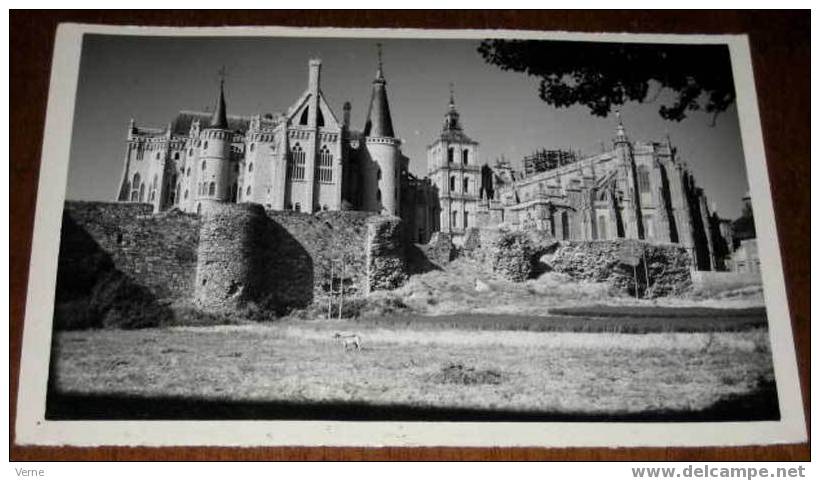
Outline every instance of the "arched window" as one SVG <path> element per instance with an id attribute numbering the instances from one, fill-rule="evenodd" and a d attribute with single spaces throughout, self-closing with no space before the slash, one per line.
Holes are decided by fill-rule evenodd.
<path id="1" fill-rule="evenodd" d="M 452 163 L 454 160 L 454 149 L 453 147 L 449 147 L 447 153 L 447 161 L 448 163 Z"/>
<path id="2" fill-rule="evenodd" d="M 380 204 L 382 199 L 382 194 L 380 189 L 377 189 L 377 200 Z"/>
<path id="3" fill-rule="evenodd" d="M 180 155 L 179 152 L 175 152 L 174 155 L 174 160 L 178 160 L 180 159 Z"/>
<path id="4" fill-rule="evenodd" d="M 248 173 L 253 172 L 253 163 L 251 163 L 253 162 L 249 163 L 248 168 Z"/>
<path id="5" fill-rule="evenodd" d="M 194 155 L 194 151 L 193 148 L 190 148 L 189 151 L 189 156 L 193 156 Z"/>
<path id="6" fill-rule="evenodd" d="M 203 160 L 201 164 L 201 170 L 204 171 L 205 171 L 206 167 L 206 162 Z"/>
<path id="7" fill-rule="evenodd" d="M 188 195 L 189 191 L 186 189 L 184 193 L 184 199 L 186 200 L 188 199 Z"/>
<path id="8" fill-rule="evenodd" d="M 132 190 L 130 200 L 135 202 L 139 200 L 139 192 L 141 180 L 139 173 L 135 173 L 132 181 L 131 186 Z"/>
<path id="9" fill-rule="evenodd" d="M 310 110 L 306 107 L 303 111 L 300 118 L 299 124 L 302 125 L 308 125 L 308 110 Z"/>
<path id="10" fill-rule="evenodd" d="M 187 169 L 186 174 L 187 177 L 190 177 L 191 171 L 190 165 Z"/>
<path id="11" fill-rule="evenodd" d="M 463 215 L 463 228 L 466 229 L 469 227 L 469 214 L 468 212 L 464 212 Z"/>
<path id="12" fill-rule="evenodd" d="M 333 156 L 327 146 L 323 146 L 320 152 L 318 168 L 318 178 L 319 182 L 329 183 L 333 181 L 332 170 L 332 162 Z"/>
<path id="13" fill-rule="evenodd" d="M 324 117 L 321 108 L 317 108 L 317 126 L 322 128 L 325 124 Z"/>
<path id="14" fill-rule="evenodd" d="M 139 189 L 139 202 L 144 202 L 145 198 L 145 187 L 144 183 L 141 183 Z"/>
<path id="15" fill-rule="evenodd" d="M 251 187 L 249 184 L 246 190 L 246 198 L 250 196 L 251 194 Z"/>
<path id="16" fill-rule="evenodd" d="M 160 154 L 158 151 L 155 156 L 155 157 L 158 161 L 160 158 Z"/>
<path id="17" fill-rule="evenodd" d="M 452 228 L 456 228 L 457 226 L 458 212 L 456 211 L 452 211 L 451 214 L 451 226 Z"/>
<path id="18" fill-rule="evenodd" d="M 208 141 L 205 141 L 204 146 L 203 144 L 203 149 L 207 149 L 208 147 Z"/>
<path id="19" fill-rule="evenodd" d="M 255 143 L 251 143 L 250 146 L 250 152 L 254 152 L 255 148 Z"/>
<path id="20" fill-rule="evenodd" d="M 451 176 L 450 179 L 450 183 L 449 187 L 451 192 L 455 191 L 456 181 L 456 180 L 455 176 Z"/>
<path id="21" fill-rule="evenodd" d="M 215 196 L 215 183 L 213 182 L 211 182 L 208 189 L 208 195 L 211 196 Z"/>
<path id="22" fill-rule="evenodd" d="M 638 179 L 638 188 L 640 193 L 646 193 L 650 192 L 650 180 L 649 171 L 647 167 L 642 165 L 638 167 L 637 171 Z"/>
<path id="23" fill-rule="evenodd" d="M 469 151 L 468 149 L 464 149 L 462 153 L 462 161 L 464 165 L 467 165 L 468 164 L 469 156 Z"/>
<path id="24" fill-rule="evenodd" d="M 465 194 L 469 192 L 469 180 L 468 178 L 464 178 L 463 181 L 463 191 Z"/>
<path id="25" fill-rule="evenodd" d="M 305 153 L 298 142 L 292 148 L 288 158 L 288 163 L 287 176 L 289 180 L 304 180 L 305 176 Z"/>
<path id="26" fill-rule="evenodd" d="M 231 187 L 230 192 L 230 201 L 235 203 L 237 200 L 238 186 L 236 182 L 234 182 Z"/>

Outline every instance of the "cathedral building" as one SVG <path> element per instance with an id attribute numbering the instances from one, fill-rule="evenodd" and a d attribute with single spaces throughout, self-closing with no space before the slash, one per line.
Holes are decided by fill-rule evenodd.
<path id="1" fill-rule="evenodd" d="M 497 164 L 490 179 L 492 194 L 482 200 L 479 210 L 480 225 L 486 227 L 504 225 L 514 230 L 540 230 L 559 240 L 592 240 L 637 239 L 655 243 L 679 243 L 691 249 L 695 267 L 701 270 L 723 269 L 720 244 L 724 243 L 719 218 L 710 210 L 704 191 L 696 185 L 693 175 L 684 162 L 677 158 L 677 152 L 670 142 L 632 142 L 627 136 L 619 114 L 617 130 L 611 150 L 594 156 L 566 161 L 567 156 L 558 156 L 562 161 L 538 171 L 517 172 L 507 163 Z"/>

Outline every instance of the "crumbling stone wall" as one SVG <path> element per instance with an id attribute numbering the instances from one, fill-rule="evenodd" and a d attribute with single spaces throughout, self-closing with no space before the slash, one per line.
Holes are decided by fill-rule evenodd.
<path id="1" fill-rule="evenodd" d="M 402 241 L 402 223 L 398 217 L 382 216 L 368 218 L 367 227 L 367 241 L 366 245 L 367 265 L 367 292 L 378 290 L 388 290 L 399 287 L 407 278 L 404 248 Z"/>
<path id="2" fill-rule="evenodd" d="M 559 243 L 553 252 L 543 257 L 549 269 L 566 274 L 576 280 L 585 281 L 606 282 L 617 292 L 635 296 L 636 290 L 641 297 L 658 297 L 679 294 L 689 290 L 692 285 L 691 271 L 692 261 L 689 251 L 685 248 L 675 244 L 654 244 L 632 240 L 621 239 L 610 241 L 572 241 Z M 629 260 L 630 254 L 634 254 L 636 264 L 634 268 Z"/>
<path id="3" fill-rule="evenodd" d="M 69 201 L 64 206 L 56 280 L 54 326 L 58 329 L 76 329 L 106 327 L 134 328 L 160 325 L 174 317 L 169 305 L 175 299 L 189 296 L 192 291 L 198 238 L 198 221 L 196 217 L 173 211 L 159 215 L 151 215 L 152 206 L 148 204 L 85 202 Z"/>
<path id="4" fill-rule="evenodd" d="M 495 241 L 488 246 L 487 258 L 490 260 L 493 272 L 515 282 L 524 281 L 532 276 L 534 265 L 533 257 L 535 253 L 533 244 L 525 232 L 502 232 Z"/>
<path id="5" fill-rule="evenodd" d="M 255 204 L 224 204 L 217 202 L 202 202 L 201 217 L 194 299 L 199 306 L 212 310 L 227 310 L 243 305 L 250 301 L 265 303 L 270 295 L 268 276 L 269 258 L 266 254 L 267 228 L 268 219 L 263 208 Z"/>
<path id="6" fill-rule="evenodd" d="M 64 208 L 58 275 L 66 281 L 62 288 L 69 288 L 73 276 L 80 276 L 84 266 L 93 261 L 88 257 L 91 251 L 107 253 L 114 267 L 136 283 L 145 287 L 159 299 L 187 296 L 193 291 L 196 256 L 199 233 L 198 217 L 173 210 L 159 215 L 152 215 L 152 206 L 148 204 L 67 201 Z"/>

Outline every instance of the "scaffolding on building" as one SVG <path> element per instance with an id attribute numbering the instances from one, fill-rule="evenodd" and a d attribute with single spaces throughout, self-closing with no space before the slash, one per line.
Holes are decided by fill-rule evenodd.
<path id="1" fill-rule="evenodd" d="M 574 152 L 561 149 L 555 150 L 541 149 L 527 156 L 523 159 L 525 177 L 538 173 L 554 169 L 575 162 L 578 158 Z"/>

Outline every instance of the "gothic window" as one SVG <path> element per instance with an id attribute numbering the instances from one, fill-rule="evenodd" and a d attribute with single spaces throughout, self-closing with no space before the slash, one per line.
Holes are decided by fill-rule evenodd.
<path id="1" fill-rule="evenodd" d="M 201 164 L 201 170 L 204 171 L 205 171 L 206 167 L 206 163 L 204 160 Z"/>
<path id="2" fill-rule="evenodd" d="M 637 170 L 638 180 L 638 187 L 640 193 L 646 193 L 650 192 L 650 180 L 648 168 L 645 166 L 639 166 Z"/>
<path id="3" fill-rule="evenodd" d="M 318 127 L 322 127 L 325 125 L 324 118 L 321 108 L 317 108 L 317 125 Z"/>
<path id="4" fill-rule="evenodd" d="M 211 182 L 209 186 L 208 193 L 209 196 L 214 196 L 215 194 L 215 183 L 213 182 Z"/>
<path id="5" fill-rule="evenodd" d="M 457 221 L 458 215 L 457 211 L 452 211 L 451 214 L 451 227 L 453 228 L 457 227 Z"/>
<path id="6" fill-rule="evenodd" d="M 188 195 L 188 190 L 186 189 L 184 193 L 184 199 L 186 199 L 187 201 Z"/>
<path id="7" fill-rule="evenodd" d="M 208 147 L 208 141 L 205 141 L 204 146 L 203 144 L 203 149 L 207 149 Z"/>
<path id="8" fill-rule="evenodd" d="M 323 146 L 320 152 L 320 155 L 318 167 L 318 177 L 320 182 L 330 183 L 333 180 L 332 175 L 332 161 L 333 157 L 330 151 L 327 146 Z"/>
<path id="9" fill-rule="evenodd" d="M 139 201 L 139 192 L 141 179 L 139 173 L 134 173 L 133 180 L 131 184 L 132 188 L 131 197 L 131 201 Z"/>
<path id="10" fill-rule="evenodd" d="M 469 156 L 469 151 L 468 149 L 464 149 L 462 153 L 462 161 L 464 165 L 467 165 L 468 164 Z"/>
<path id="11" fill-rule="evenodd" d="M 251 143 L 250 146 L 250 152 L 254 152 L 255 148 L 255 143 Z"/>
<path id="12" fill-rule="evenodd" d="M 250 163 L 248 166 L 248 173 L 253 172 L 253 163 Z"/>
<path id="13" fill-rule="evenodd" d="M 302 113 L 299 123 L 301 125 L 308 125 L 308 108 L 305 108 Z"/>
<path id="14" fill-rule="evenodd" d="M 463 181 L 463 191 L 465 194 L 469 192 L 469 180 L 468 178 L 464 178 Z"/>
<path id="15" fill-rule="evenodd" d="M 469 227 L 469 214 L 468 212 L 464 212 L 463 215 L 463 228 L 466 229 Z"/>
<path id="16" fill-rule="evenodd" d="M 455 176 L 451 176 L 450 179 L 450 183 L 449 187 L 451 192 L 455 191 L 455 189 L 456 181 Z"/>
<path id="17" fill-rule="evenodd" d="M 287 176 L 289 180 L 304 180 L 305 176 L 305 153 L 298 142 L 292 148 L 288 158 L 288 163 Z"/>
<path id="18" fill-rule="evenodd" d="M 251 186 L 249 185 L 246 190 L 246 198 L 250 196 L 251 194 Z"/>
<path id="19" fill-rule="evenodd" d="M 448 163 L 452 163 L 454 160 L 454 148 L 450 147 L 447 152 L 447 159 Z"/>
<path id="20" fill-rule="evenodd" d="M 145 198 L 145 187 L 144 183 L 141 183 L 139 189 L 139 202 L 144 202 Z"/>

